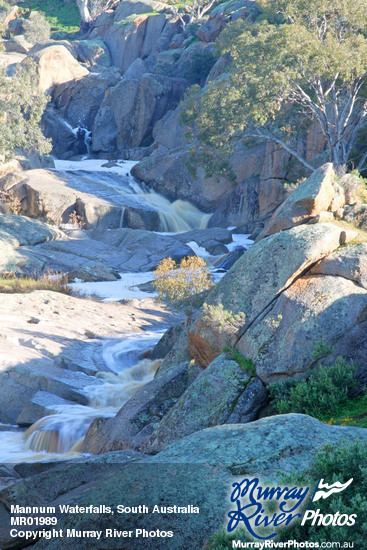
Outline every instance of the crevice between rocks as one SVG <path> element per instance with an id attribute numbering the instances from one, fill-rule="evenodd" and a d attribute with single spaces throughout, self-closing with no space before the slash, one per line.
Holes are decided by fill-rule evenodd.
<path id="1" fill-rule="evenodd" d="M 235 342 L 234 347 L 236 347 L 241 339 L 246 333 L 262 316 L 268 312 L 279 297 L 299 279 L 305 276 L 313 267 L 336 251 L 336 249 L 328 254 L 326 254 L 321 258 L 309 264 L 298 274 L 289 280 L 279 291 L 275 296 L 255 317 L 240 333 Z M 361 286 L 354 281 L 357 286 Z M 318 274 L 321 275 L 326 275 L 324 274 Z"/>

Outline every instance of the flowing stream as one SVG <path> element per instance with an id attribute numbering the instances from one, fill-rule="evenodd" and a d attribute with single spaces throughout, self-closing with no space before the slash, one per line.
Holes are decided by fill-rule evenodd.
<path id="1" fill-rule="evenodd" d="M 147 332 L 143 334 L 121 336 L 121 340 L 107 340 L 100 346 L 101 370 L 96 376 L 96 383 L 83 388 L 89 405 L 69 404 L 51 406 L 53 413 L 40 419 L 26 430 L 21 429 L 17 426 L 0 426 L 0 463 L 13 463 L 55 460 L 74 458 L 81 456 L 81 444 L 90 425 L 96 417 L 113 417 L 120 408 L 142 387 L 153 378 L 160 362 L 146 359 L 147 351 L 153 347 L 168 327 L 164 326 L 158 332 Z M 75 189 L 109 201 L 121 207 L 121 217 L 120 226 L 124 226 L 124 215 L 125 207 L 134 206 L 145 207 L 158 213 L 162 232 L 177 233 L 197 228 L 206 228 L 210 214 L 205 214 L 186 201 L 178 200 L 172 203 L 162 196 L 134 182 L 130 175 L 130 170 L 135 163 L 131 161 L 118 161 L 111 163 L 105 160 L 89 159 L 81 161 L 55 161 L 55 171 L 61 172 L 68 184 Z M 153 280 L 152 273 L 124 273 L 119 281 L 95 283 L 76 283 L 72 285 L 81 294 L 96 294 L 107 300 L 117 300 L 134 297 L 139 298 L 149 296 L 146 291 L 141 291 L 133 286 Z M 229 252 L 237 246 L 251 244 L 246 235 L 233 235 L 235 241 L 228 246 Z M 195 243 L 188 243 L 197 254 L 207 257 L 213 267 L 216 260 Z"/>
<path id="2" fill-rule="evenodd" d="M 88 159 L 80 161 L 71 161 L 55 160 L 55 171 L 62 173 L 62 179 L 66 180 L 68 186 L 79 192 L 87 193 L 116 206 L 121 209 L 120 220 L 120 227 L 125 227 L 126 208 L 132 208 L 156 212 L 159 218 L 159 226 L 157 230 L 164 232 L 178 233 L 193 229 L 206 227 L 211 215 L 202 212 L 196 207 L 187 201 L 177 200 L 171 203 L 168 199 L 143 184 L 137 183 L 129 174 L 136 161 L 122 161 L 110 162 L 98 159 Z"/>
<path id="3" fill-rule="evenodd" d="M 129 400 L 137 391 L 152 379 L 161 361 L 152 361 L 143 357 L 147 351 L 152 348 L 162 335 L 162 331 L 158 332 L 148 332 L 142 335 L 128 335 L 119 341 L 106 341 L 101 349 L 102 365 L 104 369 L 97 374 L 96 378 L 102 380 L 102 384 L 89 385 L 83 390 L 89 401 L 89 406 L 77 405 L 62 405 L 53 407 L 54 414 L 41 418 L 26 430 L 0 431 L 0 463 L 16 463 L 75 458 L 80 456 L 80 447 L 88 428 L 94 419 L 98 417 L 113 417 L 125 402 Z"/>

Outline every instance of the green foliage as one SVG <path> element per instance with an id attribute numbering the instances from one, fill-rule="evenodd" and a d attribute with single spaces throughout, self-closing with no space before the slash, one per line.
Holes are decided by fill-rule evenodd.
<path id="1" fill-rule="evenodd" d="M 192 82 L 204 84 L 207 77 L 210 71 L 216 60 L 216 58 L 213 54 L 209 52 L 203 53 L 197 51 L 193 53 L 193 54 L 187 65 L 184 69 L 183 76 Z"/>
<path id="2" fill-rule="evenodd" d="M 348 399 L 343 403 L 340 404 L 333 409 L 330 420 L 327 423 L 331 425 L 339 425 L 346 426 L 346 425 L 354 427 L 367 428 L 367 392 L 364 395 Z"/>
<path id="3" fill-rule="evenodd" d="M 318 341 L 320 342 L 316 342 L 312 355 L 312 359 L 315 361 L 319 360 L 321 358 L 331 354 L 333 350 L 332 348 L 326 345 L 323 341 Z"/>
<path id="4" fill-rule="evenodd" d="M 30 59 L 26 62 L 18 65 L 15 74 L 11 77 L 7 77 L 4 69 L 0 69 L 0 158 L 7 160 L 11 157 L 15 148 L 22 148 L 29 152 L 37 152 L 45 154 L 51 151 L 51 143 L 43 135 L 39 125 L 48 100 L 43 92 L 38 89 L 38 78 L 35 64 Z"/>
<path id="5" fill-rule="evenodd" d="M 42 12 L 34 12 L 31 17 L 24 22 L 24 34 L 25 38 L 28 42 L 32 44 L 41 43 L 45 43 L 50 39 L 51 29 L 50 23 L 47 20 Z"/>
<path id="6" fill-rule="evenodd" d="M 75 1 L 65 2 L 62 0 L 24 0 L 16 3 L 22 8 L 25 13 L 28 10 L 43 12 L 51 27 L 51 32 L 60 32 L 67 33 L 69 39 L 75 38 L 79 30 L 80 24 L 80 15 Z"/>
<path id="7" fill-rule="evenodd" d="M 240 329 L 245 325 L 246 315 L 242 312 L 235 314 L 231 311 L 225 309 L 222 303 L 211 305 L 204 303 L 203 306 L 202 322 L 212 330 L 216 330 L 219 334 L 224 333 L 230 336 L 232 335 L 236 335 Z"/>
<path id="8" fill-rule="evenodd" d="M 159 295 L 160 299 L 165 299 L 175 306 L 185 310 L 188 315 L 196 308 L 200 307 L 203 297 L 214 285 L 211 274 L 204 259 L 196 256 L 190 256 L 182 259 L 178 265 L 172 258 L 167 258 L 161 261 L 154 273 L 154 279 L 153 286 Z"/>
<path id="9" fill-rule="evenodd" d="M 217 40 L 219 55 L 229 54 L 231 61 L 227 73 L 209 84 L 203 92 L 196 87 L 189 90 L 184 101 L 183 108 L 193 139 L 198 139 L 202 147 L 197 149 L 198 160 L 203 149 L 210 150 L 214 159 L 217 149 L 228 155 L 233 149 L 234 145 L 247 136 L 262 140 L 272 140 L 280 145 L 311 169 L 310 164 L 296 151 L 295 140 L 304 137 L 309 124 L 314 120 L 319 123 L 327 141 L 331 160 L 338 166 L 345 164 L 358 134 L 358 130 L 364 126 L 366 114 L 363 107 L 366 96 L 367 62 L 367 13 L 364 0 L 356 0 L 351 8 L 350 0 L 309 0 L 274 0 L 265 4 L 267 19 L 255 22 L 238 20 L 227 26 Z"/>
<path id="10" fill-rule="evenodd" d="M 250 377 L 256 376 L 256 370 L 254 364 L 252 360 L 245 357 L 238 352 L 238 351 L 231 347 L 228 346 L 223 349 L 223 352 L 227 354 L 231 359 L 235 360 L 242 369 L 247 372 Z"/>
<path id="11" fill-rule="evenodd" d="M 285 484 L 303 486 L 307 485 L 314 488 L 321 477 L 330 484 L 337 482 L 346 482 L 353 477 L 353 483 L 344 491 L 325 500 L 323 499 L 309 505 L 309 509 L 319 509 L 322 514 L 334 514 L 338 511 L 342 515 L 357 514 L 355 527 L 340 527 L 326 526 L 311 525 L 309 521 L 303 526 L 298 522 L 293 522 L 290 527 L 281 531 L 275 539 L 278 542 L 293 540 L 300 542 L 308 541 L 317 543 L 334 541 L 342 544 L 346 541 L 354 543 L 354 547 L 360 549 L 365 548 L 367 517 L 367 498 L 366 494 L 367 478 L 367 442 L 358 440 L 352 442 L 348 440 L 337 446 L 329 444 L 317 452 L 308 471 L 301 475 L 292 475 L 283 480 Z M 232 546 L 232 540 L 252 541 L 247 531 L 239 529 L 235 532 L 229 534 L 222 528 L 210 538 L 204 548 L 208 550 L 229 550 Z"/>
<path id="12" fill-rule="evenodd" d="M 322 420 L 326 420 L 330 418 L 330 411 L 332 411 L 338 406 L 346 402 L 348 398 L 348 394 L 355 388 L 357 384 L 355 376 L 356 372 L 356 366 L 352 363 L 347 363 L 343 358 L 339 358 L 334 365 L 326 366 L 321 366 L 311 373 L 308 380 L 296 380 L 281 382 L 268 385 L 270 395 L 274 401 L 273 406 L 276 412 L 283 414 L 291 412 L 308 414 Z"/>

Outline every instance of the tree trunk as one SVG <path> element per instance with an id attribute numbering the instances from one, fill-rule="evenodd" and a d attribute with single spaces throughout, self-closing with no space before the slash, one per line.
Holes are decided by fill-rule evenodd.
<path id="1" fill-rule="evenodd" d="M 80 14 L 82 24 L 81 27 L 84 25 L 89 24 L 92 20 L 88 6 L 88 0 L 76 0 L 77 4 Z"/>

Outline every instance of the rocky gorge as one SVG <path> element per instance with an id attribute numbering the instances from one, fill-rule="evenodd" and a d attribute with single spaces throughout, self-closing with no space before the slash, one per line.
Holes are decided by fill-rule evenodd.
<path id="1" fill-rule="evenodd" d="M 200 166 L 194 175 L 188 163 L 192 146 L 180 114 L 180 102 L 191 84 L 203 86 L 225 74 L 227 60 L 216 55 L 215 40 L 230 21 L 255 18 L 260 7 L 252 0 L 220 2 L 201 23 L 186 31 L 168 4 L 147 0 L 137 2 L 128 0 L 98 16 L 88 34 L 74 41 L 56 38 L 42 44 L 27 44 L 23 39 L 21 19 L 15 10 L 6 24 L 10 30 L 2 55 L 10 75 L 15 65 L 31 58 L 37 66 L 38 86 L 51 98 L 42 120 L 44 134 L 52 140 L 52 155 L 41 157 L 17 153 L 17 158 L 0 165 L 0 242 L 0 548 L 76 548 L 75 539 L 13 537 L 8 533 L 12 506 L 96 505 L 108 498 L 109 505 L 153 503 L 164 506 L 192 504 L 201 508 L 199 515 L 183 519 L 178 515 L 57 515 L 58 528 L 83 530 L 139 528 L 174 531 L 174 539 L 78 539 L 77 548 L 198 549 L 225 523 L 229 488 L 237 477 L 247 475 L 279 483 L 279 470 L 288 476 L 304 474 L 324 444 L 366 443 L 367 431 L 361 427 L 329 424 L 306 414 L 276 414 L 272 408 L 272 384 L 307 380 L 312 373 L 342 359 L 355 366 L 356 396 L 364 395 L 366 385 L 367 259 L 366 183 L 359 174 L 337 175 L 332 164 L 325 162 L 325 141 L 316 126 L 309 127 L 306 142 L 297 144 L 316 170 L 309 174 L 284 151 L 271 144 L 241 144 L 229 159 L 235 177 L 209 176 Z M 216 284 L 194 313 L 186 316 L 157 301 L 152 284 L 153 272 L 164 258 L 176 260 L 197 255 L 206 259 Z M 12 294 L 6 278 L 40 278 L 49 274 L 68 278 L 67 293 L 44 290 Z"/>

